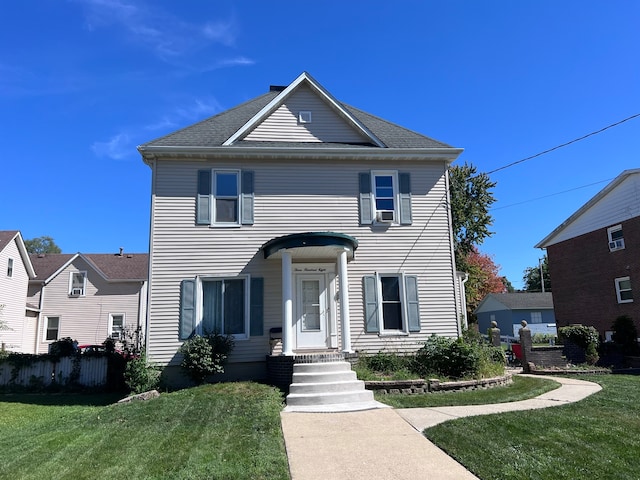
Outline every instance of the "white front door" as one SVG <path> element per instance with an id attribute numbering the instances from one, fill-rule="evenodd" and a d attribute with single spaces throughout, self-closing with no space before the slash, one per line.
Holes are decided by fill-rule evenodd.
<path id="1" fill-rule="evenodd" d="M 296 306 L 295 316 L 296 322 L 296 347 L 301 349 L 310 348 L 327 348 L 327 320 L 328 316 L 326 286 L 326 279 L 324 274 L 304 273 L 297 273 L 295 277 L 296 292 L 295 290 Z"/>

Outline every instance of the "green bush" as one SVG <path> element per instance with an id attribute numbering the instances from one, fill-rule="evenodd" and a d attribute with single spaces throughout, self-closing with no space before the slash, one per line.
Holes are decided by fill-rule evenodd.
<path id="1" fill-rule="evenodd" d="M 555 341 L 557 335 L 551 334 L 540 333 L 536 333 L 532 335 L 532 344 L 548 344 L 552 341 Z"/>
<path id="2" fill-rule="evenodd" d="M 187 372 L 191 379 L 198 384 L 204 383 L 206 378 L 217 373 L 224 373 L 224 365 L 228 357 L 234 346 L 234 339 L 231 335 L 209 334 L 205 336 L 197 335 L 185 341 L 178 351 L 183 354 L 183 359 L 181 365 Z"/>
<path id="3" fill-rule="evenodd" d="M 638 355 L 640 352 L 640 348 L 637 341 L 638 335 L 637 329 L 631 317 L 627 315 L 624 315 L 617 317 L 612 326 L 613 333 L 612 338 L 613 342 L 621 346 L 624 355 Z"/>
<path id="4" fill-rule="evenodd" d="M 79 353 L 78 348 L 78 343 L 69 337 L 65 337 L 55 341 L 50 344 L 49 349 L 49 354 L 56 357 L 64 357 L 73 355 Z"/>
<path id="5" fill-rule="evenodd" d="M 425 344 L 416 354 L 413 368 L 423 379 L 432 376 L 456 379 L 465 378 L 477 378 L 500 375 L 504 372 L 505 357 L 501 349 L 491 346 L 476 335 L 464 336 L 458 339 L 454 339 L 432 335 Z"/>
<path id="6" fill-rule="evenodd" d="M 599 358 L 597 350 L 599 345 L 599 335 L 596 329 L 592 326 L 574 325 L 569 325 L 571 326 L 562 327 L 558 330 L 559 336 L 567 340 L 584 349 L 586 362 L 591 365 L 595 365 Z"/>
<path id="7" fill-rule="evenodd" d="M 126 364 L 124 376 L 125 382 L 130 391 L 137 394 L 149 391 L 157 388 L 159 383 L 160 371 L 157 367 L 149 364 L 144 351 L 142 351 L 139 357 L 130 359 Z"/>

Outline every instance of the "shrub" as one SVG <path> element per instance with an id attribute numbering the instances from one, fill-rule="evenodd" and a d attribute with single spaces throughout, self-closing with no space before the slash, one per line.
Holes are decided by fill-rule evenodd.
<path id="1" fill-rule="evenodd" d="M 147 362 L 146 356 L 143 350 L 139 357 L 130 359 L 127 363 L 125 369 L 124 377 L 126 385 L 132 392 L 137 394 L 149 391 L 157 388 L 159 384 L 160 370 Z"/>
<path id="2" fill-rule="evenodd" d="M 621 346 L 623 354 L 628 355 L 637 355 L 640 351 L 637 340 L 638 336 L 638 331 L 631 317 L 627 315 L 624 315 L 617 317 L 612 326 L 613 333 L 612 338 L 613 342 Z"/>
<path id="3" fill-rule="evenodd" d="M 184 355 L 180 366 L 186 370 L 188 375 L 198 384 L 204 383 L 206 378 L 217 373 L 224 373 L 224 365 L 228 357 L 234 346 L 234 341 L 231 335 L 209 334 L 205 336 L 197 335 L 185 341 L 178 351 Z"/>
<path id="4" fill-rule="evenodd" d="M 55 341 L 50 344 L 48 353 L 56 357 L 61 357 L 70 356 L 75 354 L 79 352 L 78 347 L 78 342 L 73 340 L 69 337 L 65 337 Z"/>
<path id="5" fill-rule="evenodd" d="M 425 344 L 416 354 L 413 368 L 421 377 L 435 376 L 456 379 L 471 377 L 475 378 L 500 375 L 504 372 L 505 357 L 501 349 L 491 346 L 483 340 L 481 336 L 471 334 L 458 339 L 453 339 L 432 335 Z"/>
<path id="6" fill-rule="evenodd" d="M 532 336 L 532 344 L 548 344 L 552 341 L 555 341 L 556 337 L 557 336 L 553 334 L 539 333 L 534 333 Z"/>
<path id="7" fill-rule="evenodd" d="M 596 329 L 592 326 L 574 325 L 563 327 L 561 327 L 558 332 L 561 337 L 584 349 L 586 362 L 591 365 L 595 365 L 599 358 L 597 350 L 599 343 L 599 335 Z"/>

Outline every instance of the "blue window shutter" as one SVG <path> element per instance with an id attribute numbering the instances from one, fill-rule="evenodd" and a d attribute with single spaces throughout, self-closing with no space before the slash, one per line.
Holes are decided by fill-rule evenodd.
<path id="1" fill-rule="evenodd" d="M 412 223 L 411 200 L 411 189 L 410 174 L 401 172 L 399 174 L 399 192 L 400 202 L 399 206 L 400 224 L 409 225 Z"/>
<path id="2" fill-rule="evenodd" d="M 420 332 L 420 326 L 419 304 L 418 291 L 418 277 L 413 275 L 407 275 L 404 277 L 405 285 L 405 290 L 406 308 L 408 320 L 408 328 L 410 332 Z"/>
<path id="3" fill-rule="evenodd" d="M 260 336 L 264 335 L 263 320 L 263 300 L 264 282 L 262 277 L 251 277 L 250 292 L 250 336 Z"/>
<path id="4" fill-rule="evenodd" d="M 363 283 L 364 303 L 365 311 L 365 331 L 368 333 L 376 333 L 380 331 L 380 326 L 378 306 L 377 295 L 377 280 L 376 276 L 363 276 Z"/>
<path id="5" fill-rule="evenodd" d="M 254 171 L 242 171 L 241 175 L 241 224 L 246 225 L 252 225 L 254 222 Z"/>
<path id="6" fill-rule="evenodd" d="M 196 224 L 211 224 L 211 187 L 212 183 L 211 178 L 211 170 L 198 170 L 198 177 L 197 201 L 196 206 Z"/>
<path id="7" fill-rule="evenodd" d="M 182 281 L 180 285 L 180 296 L 179 319 L 179 338 L 182 340 L 187 339 L 194 335 L 196 330 L 196 317 L 195 313 L 196 291 L 196 283 L 195 279 L 188 279 Z"/>
<path id="8" fill-rule="evenodd" d="M 360 224 L 365 225 L 373 223 L 373 219 L 374 217 L 372 207 L 373 203 L 372 196 L 373 194 L 371 184 L 371 176 L 370 172 L 359 173 L 359 197 L 360 219 Z"/>

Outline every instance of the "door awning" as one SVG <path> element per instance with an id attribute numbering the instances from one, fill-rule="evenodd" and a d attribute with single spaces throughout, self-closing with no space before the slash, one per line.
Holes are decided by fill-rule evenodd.
<path id="1" fill-rule="evenodd" d="M 264 244 L 261 248 L 263 250 L 265 259 L 274 258 L 281 258 L 281 253 L 284 249 L 292 254 L 292 258 L 335 259 L 339 253 L 346 249 L 348 258 L 352 259 L 359 243 L 355 238 L 345 234 L 333 232 L 307 232 L 303 233 L 292 234 L 274 238 Z"/>

